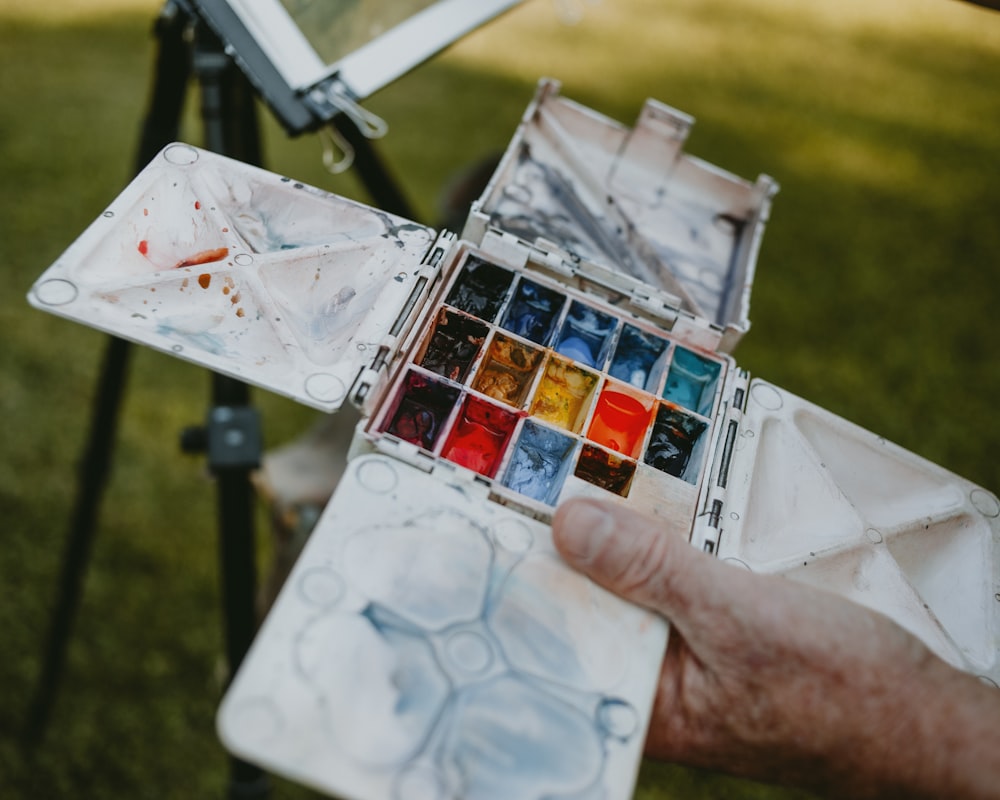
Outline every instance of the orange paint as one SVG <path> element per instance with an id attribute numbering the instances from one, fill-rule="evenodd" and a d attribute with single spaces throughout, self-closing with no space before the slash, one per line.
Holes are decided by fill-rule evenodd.
<path id="1" fill-rule="evenodd" d="M 192 256 L 177 263 L 173 268 L 180 268 L 205 264 L 219 261 L 227 257 L 229 252 L 229 247 L 220 247 L 199 252 Z"/>
<path id="2" fill-rule="evenodd" d="M 632 395 L 606 388 L 600 396 L 589 430 L 588 438 L 598 443 L 630 457 L 637 457 L 652 414 L 652 402 L 644 403 Z"/>
<path id="3" fill-rule="evenodd" d="M 238 308 L 236 312 L 237 316 L 241 318 L 245 316 L 244 308 L 240 307 L 242 308 Z"/>
<path id="4" fill-rule="evenodd" d="M 198 280 L 199 285 L 204 289 L 208 289 L 211 281 L 211 275 L 207 273 L 202 273 L 204 274 L 199 275 Z"/>

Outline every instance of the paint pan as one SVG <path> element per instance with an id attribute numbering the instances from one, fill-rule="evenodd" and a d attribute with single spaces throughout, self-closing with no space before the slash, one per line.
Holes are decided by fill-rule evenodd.
<path id="1" fill-rule="evenodd" d="M 513 450 L 512 456 L 503 478 L 503 485 L 525 496 L 551 506 L 556 504 L 566 476 L 572 465 L 572 458 L 576 442 L 573 438 L 531 420 L 526 420 Z"/>
<path id="2" fill-rule="evenodd" d="M 442 432 L 453 407 L 459 396 L 459 389 L 427 375 L 411 370 L 406 375 L 401 387 L 394 411 L 384 431 L 401 439 L 429 450 L 433 450 Z"/>
<path id="3" fill-rule="evenodd" d="M 571 304 L 557 339 L 555 351 L 588 367 L 602 369 L 617 325 L 617 320 L 612 315 L 600 312 L 587 304 L 574 300 Z"/>
<path id="4" fill-rule="evenodd" d="M 700 461 L 691 457 L 708 426 L 706 422 L 669 405 L 661 405 L 657 412 L 644 458 L 644 462 L 658 470 L 682 479 L 691 484 L 695 483 L 700 471 Z"/>
<path id="5" fill-rule="evenodd" d="M 593 441 L 631 458 L 638 457 L 648 430 L 655 402 L 653 397 L 638 392 L 625 385 L 610 381 L 605 384 L 600 394 L 593 417 L 588 428 L 587 437 Z"/>
<path id="6" fill-rule="evenodd" d="M 622 328 L 608 372 L 613 377 L 649 392 L 655 392 L 664 371 L 669 347 L 669 341 L 661 337 L 641 330 L 633 325 L 625 324 Z"/>
<path id="7" fill-rule="evenodd" d="M 518 408 L 523 406 L 538 368 L 542 361 L 543 351 L 501 333 L 496 333 L 473 382 L 474 389 L 492 398 Z"/>
<path id="8" fill-rule="evenodd" d="M 598 379 L 596 374 L 575 365 L 566 359 L 552 355 L 548 360 L 531 406 L 531 415 L 574 433 L 579 432 L 588 413 Z"/>
<path id="9" fill-rule="evenodd" d="M 478 355 L 490 328 L 486 324 L 442 307 L 436 316 L 432 331 L 423 354 L 416 362 L 424 368 L 460 383 L 464 383 L 474 360 Z"/>
<path id="10" fill-rule="evenodd" d="M 510 410 L 469 394 L 461 406 L 453 427 L 442 449 L 442 457 L 490 478 L 495 475 L 519 416 Z"/>
<path id="11" fill-rule="evenodd" d="M 517 335 L 543 346 L 548 346 L 552 336 L 566 297 L 558 291 L 522 277 L 516 288 L 510 304 L 505 313 L 501 322 L 501 327 Z"/>
<path id="12" fill-rule="evenodd" d="M 514 277 L 513 272 L 498 265 L 470 255 L 445 301 L 449 305 L 484 320 L 492 322 L 502 306 Z"/>
<path id="13" fill-rule="evenodd" d="M 700 356 L 683 347 L 676 347 L 674 352 L 663 394 L 665 399 L 703 415 L 710 414 L 720 373 L 719 363 Z"/>
<path id="14" fill-rule="evenodd" d="M 628 496 L 631 483 L 636 470 L 636 462 L 590 444 L 583 444 L 574 475 L 609 492 L 622 496 Z"/>

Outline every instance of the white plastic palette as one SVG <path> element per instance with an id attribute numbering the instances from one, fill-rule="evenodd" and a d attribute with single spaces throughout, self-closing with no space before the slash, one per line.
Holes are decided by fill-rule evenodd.
<path id="1" fill-rule="evenodd" d="M 306 784 L 344 797 L 407 800 L 569 797 L 631 797 L 666 636 L 664 621 L 607 593 L 567 568 L 553 551 L 548 526 L 484 499 L 481 492 L 448 488 L 439 479 L 392 458 L 378 455 L 355 458 L 295 567 L 219 710 L 219 731 L 225 744 L 234 752 Z"/>
<path id="2" fill-rule="evenodd" d="M 934 652 L 954 666 L 1000 685 L 1000 504 L 995 495 L 820 408 L 763 381 L 750 384 L 742 425 L 732 441 L 732 460 L 718 546 L 718 556 L 759 572 L 777 573 L 832 591 L 882 612 L 923 640 Z M 725 465 L 720 464 L 719 475 L 726 475 Z"/>
<path id="3" fill-rule="evenodd" d="M 1000 504 L 994 495 L 738 368 L 729 351 L 747 330 L 750 286 L 774 184 L 764 176 L 751 184 L 681 152 L 691 118 L 651 101 L 632 130 L 562 98 L 553 82 L 543 82 L 481 200 L 474 205 L 460 239 L 185 145 L 169 146 L 41 278 L 31 293 L 35 305 L 331 411 L 349 398 L 364 410 L 347 476 L 330 503 L 219 710 L 219 735 L 241 757 L 339 796 L 361 800 L 428 798 L 628 798 L 631 794 L 665 639 L 661 622 L 600 592 L 564 568 L 553 552 L 546 521 L 559 501 L 578 494 L 602 497 L 649 514 L 663 530 L 746 569 L 786 575 L 849 597 L 891 616 L 951 664 L 1000 684 Z"/>
<path id="4" fill-rule="evenodd" d="M 340 407 L 362 364 L 368 364 L 389 335 L 395 315 L 373 314 L 376 308 L 399 310 L 413 290 L 420 262 L 436 236 L 430 229 L 261 170 L 179 143 L 166 148 L 34 285 L 29 300 L 38 307 L 239 378 L 328 412 Z"/>

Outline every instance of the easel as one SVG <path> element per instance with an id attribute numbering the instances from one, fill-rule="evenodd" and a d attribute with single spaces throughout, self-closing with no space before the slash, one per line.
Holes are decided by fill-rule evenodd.
<path id="1" fill-rule="evenodd" d="M 190 80 L 194 76 L 201 90 L 201 112 L 206 149 L 258 166 L 262 161 L 254 91 L 189 0 L 167 0 L 154 26 L 158 47 L 152 91 L 137 153 L 136 171 L 140 170 L 165 146 L 179 137 L 180 122 Z M 204 426 L 185 431 L 181 438 L 184 451 L 205 453 L 217 486 L 220 573 L 227 675 L 234 675 L 258 628 L 255 607 L 256 577 L 253 493 L 249 475 L 260 463 L 262 445 L 259 412 L 250 405 L 249 387 L 235 379 L 212 373 L 211 406 Z M 64 665 L 72 625 L 95 532 L 100 503 L 106 485 L 125 384 L 131 344 L 113 336 L 106 345 L 85 448 L 79 466 L 75 499 L 62 561 L 57 599 L 47 635 L 42 667 L 28 711 L 24 738 L 30 748 L 43 740 Z M 375 205 L 412 220 L 415 215 L 367 139 L 349 117 L 340 114 L 334 121 L 338 132 L 354 150 L 354 167 Z M 231 758 L 229 798 L 262 798 L 269 792 L 266 777 L 259 768 Z"/>

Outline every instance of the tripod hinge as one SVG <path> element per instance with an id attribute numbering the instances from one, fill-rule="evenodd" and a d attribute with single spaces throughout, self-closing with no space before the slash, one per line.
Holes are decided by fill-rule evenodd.
<path id="1" fill-rule="evenodd" d="M 189 453 L 207 453 L 209 468 L 214 472 L 221 470 L 254 469 L 260 465 L 262 442 L 259 410 L 248 406 L 216 406 L 211 409 L 205 426 L 185 429 L 181 438 L 182 449 Z"/>

